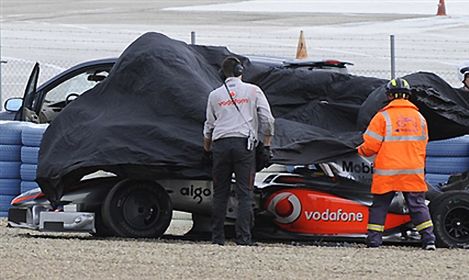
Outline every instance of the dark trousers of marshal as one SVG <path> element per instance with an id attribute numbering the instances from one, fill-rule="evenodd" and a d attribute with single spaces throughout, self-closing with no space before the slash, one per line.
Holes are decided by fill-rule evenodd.
<path id="1" fill-rule="evenodd" d="M 249 244 L 252 242 L 251 237 L 251 230 L 254 220 L 252 205 L 253 201 L 253 190 L 255 171 L 255 152 L 246 149 L 246 138 L 236 137 L 229 137 L 219 139 L 213 142 L 213 185 L 214 191 L 213 195 L 212 228 L 212 241 L 215 243 L 223 244 L 225 239 L 224 232 L 224 226 L 228 200 L 231 192 L 232 178 L 232 174 L 235 174 L 236 181 L 234 189 L 239 202 L 237 211 L 238 211 L 235 225 L 236 239 L 236 244 Z"/>

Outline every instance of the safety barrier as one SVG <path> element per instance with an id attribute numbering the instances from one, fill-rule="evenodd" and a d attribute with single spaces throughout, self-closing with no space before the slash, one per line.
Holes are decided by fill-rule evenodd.
<path id="1" fill-rule="evenodd" d="M 469 135 L 464 135 L 464 136 L 429 142 L 427 146 L 426 169 L 426 179 L 429 184 L 433 186 L 438 186 L 447 182 L 448 178 L 453 174 L 469 171 Z"/>
<path id="2" fill-rule="evenodd" d="M 36 124 L 24 122 L 9 121 L 7 122 L 0 122 L 0 217 L 6 216 L 12 199 L 16 196 L 21 193 L 38 187 L 37 183 L 35 182 L 40 143 L 44 132 L 48 124 Z"/>

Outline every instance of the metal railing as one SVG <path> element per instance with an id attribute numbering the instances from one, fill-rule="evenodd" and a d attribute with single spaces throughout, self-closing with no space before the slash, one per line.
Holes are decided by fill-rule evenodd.
<path id="1" fill-rule="evenodd" d="M 349 69 L 351 74 L 389 79 L 396 76 L 401 76 L 420 71 L 429 71 L 438 75 L 454 87 L 460 87 L 462 82 L 458 80 L 457 66 L 461 61 L 469 57 L 469 42 L 463 41 L 429 39 L 424 41 L 402 36 L 389 36 L 338 37 L 318 35 L 313 37 L 306 37 L 308 52 L 312 59 L 335 59 L 355 63 Z M 41 64 L 41 70 L 39 84 L 62 71 L 84 60 L 97 58 L 96 53 L 103 54 L 102 57 L 117 57 L 129 42 L 123 38 L 132 37 L 134 38 L 140 34 L 130 33 L 124 35 L 121 41 L 117 39 L 109 40 L 94 38 L 75 39 L 67 44 L 59 44 L 59 39 L 50 38 L 32 39 L 38 40 L 38 44 L 34 46 L 22 45 L 1 45 L 5 49 L 12 48 L 28 50 L 33 49 L 39 53 L 51 53 L 38 60 Z M 279 36 L 264 34 L 261 40 L 253 34 L 241 35 L 231 34 L 225 37 L 214 34 L 197 34 L 193 31 L 189 34 L 174 33 L 171 37 L 186 40 L 190 43 L 197 43 L 203 45 L 226 45 L 230 51 L 240 54 L 289 58 L 294 58 L 298 38 L 290 36 Z M 2 57 L 0 67 L 0 97 L 1 107 L 7 98 L 22 96 L 28 78 L 35 61 L 8 57 Z M 69 59 L 57 59 L 53 57 L 68 57 Z"/>

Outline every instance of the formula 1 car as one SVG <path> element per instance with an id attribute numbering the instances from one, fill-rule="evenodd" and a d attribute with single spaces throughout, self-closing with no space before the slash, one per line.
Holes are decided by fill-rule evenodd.
<path id="1" fill-rule="evenodd" d="M 163 235 L 170 224 L 173 209 L 192 213 L 193 227 L 186 235 L 197 236 L 209 233 L 212 191 L 211 182 L 198 180 L 172 180 L 138 181 L 111 176 L 83 180 L 69 192 L 63 195 L 60 207 L 53 209 L 39 188 L 22 194 L 14 199 L 8 216 L 9 226 L 45 231 L 80 231 L 102 236 L 115 236 L 139 238 L 157 238 Z M 297 167 L 291 172 L 280 172 L 268 174 L 256 183 L 254 208 L 256 216 L 254 234 L 257 239 L 302 240 L 333 239 L 363 241 L 367 231 L 368 209 L 372 202 L 370 191 L 370 184 L 357 180 L 355 174 L 347 172 L 337 163 L 326 163 Z M 439 189 L 432 189 L 427 193 L 437 239 L 437 245 L 441 247 L 469 247 L 469 182 L 467 176 Z M 418 242 L 418 235 L 412 223 L 402 194 L 396 194 L 389 211 L 385 225 L 385 240 L 401 242 Z M 236 216 L 237 202 L 234 193 L 230 198 L 226 215 L 226 225 L 232 225 Z"/>

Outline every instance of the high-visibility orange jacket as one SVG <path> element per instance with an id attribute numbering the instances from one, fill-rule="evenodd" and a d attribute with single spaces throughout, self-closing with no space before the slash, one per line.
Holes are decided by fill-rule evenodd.
<path id="1" fill-rule="evenodd" d="M 409 101 L 402 99 L 395 99 L 377 113 L 372 119 L 368 127 L 363 136 L 364 143 L 357 148 L 360 155 L 367 156 L 376 155 L 374 162 L 373 177 L 371 191 L 374 194 L 383 194 L 392 191 L 405 191 L 412 192 L 427 191 L 427 186 L 425 182 L 424 175 L 426 148 L 428 138 L 428 134 L 426 122 L 423 116 L 418 112 L 418 108 Z"/>

